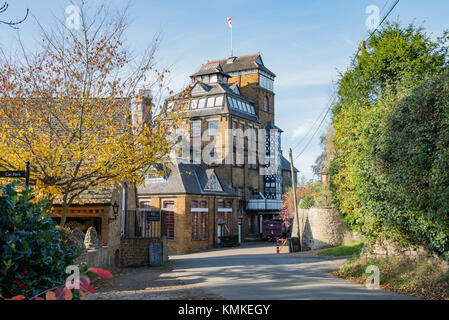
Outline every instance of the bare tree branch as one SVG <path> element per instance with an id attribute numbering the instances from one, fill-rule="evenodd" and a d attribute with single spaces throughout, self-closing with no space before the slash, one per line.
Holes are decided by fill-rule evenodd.
<path id="1" fill-rule="evenodd" d="M 4 24 L 14 29 L 18 29 L 18 27 L 17 26 L 24 22 L 28 17 L 29 13 L 29 9 L 27 8 L 25 17 L 22 19 L 18 21 L 16 21 L 10 20 L 9 22 L 4 20 L 1 20 L 0 18 L 0 24 Z M 5 13 L 7 10 L 9 6 L 9 5 L 5 0 L 5 2 L 0 8 L 0 14 Z"/>

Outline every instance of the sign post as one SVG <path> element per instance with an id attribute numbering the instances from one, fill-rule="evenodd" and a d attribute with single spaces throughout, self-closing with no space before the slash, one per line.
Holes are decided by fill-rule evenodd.
<path id="1" fill-rule="evenodd" d="M 27 190 L 29 187 L 30 177 L 29 179 L 30 173 L 29 175 L 30 171 L 30 163 L 31 162 L 27 161 L 26 166 L 26 186 Z"/>
<path id="2" fill-rule="evenodd" d="M 30 162 L 27 162 L 26 165 L 26 170 L 24 171 L 0 171 L 0 178 L 19 179 L 25 179 L 25 184 L 27 189 L 29 188 L 30 182 Z"/>

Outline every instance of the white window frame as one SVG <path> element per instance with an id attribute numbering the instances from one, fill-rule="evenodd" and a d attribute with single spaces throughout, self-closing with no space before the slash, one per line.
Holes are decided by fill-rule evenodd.
<path id="1" fill-rule="evenodd" d="M 199 98 L 198 109 L 202 109 L 206 107 L 207 98 L 201 98 L 200 100 Z"/>
<path id="2" fill-rule="evenodd" d="M 213 108 L 215 105 L 215 97 L 210 97 L 207 99 L 206 108 Z"/>
<path id="3" fill-rule="evenodd" d="M 216 107 L 220 107 L 223 106 L 224 97 L 222 96 L 217 96 L 215 100 L 215 105 Z"/>
<path id="4" fill-rule="evenodd" d="M 219 121 L 217 120 L 212 120 L 208 121 L 208 135 L 211 136 L 217 136 L 219 133 Z M 216 124 L 216 128 L 211 128 L 211 124 Z"/>
<path id="5" fill-rule="evenodd" d="M 191 122 L 191 131 L 192 137 L 201 137 L 202 135 L 201 129 L 202 127 L 202 121 L 200 120 L 196 120 Z"/>

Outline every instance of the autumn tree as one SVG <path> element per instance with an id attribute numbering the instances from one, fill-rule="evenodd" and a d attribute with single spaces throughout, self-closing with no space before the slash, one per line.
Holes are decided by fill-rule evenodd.
<path id="1" fill-rule="evenodd" d="M 94 8 L 88 7 L 87 1 L 83 0 L 72 4 L 79 7 L 79 30 L 67 25 L 64 19 L 56 20 L 51 29 L 40 25 L 42 37 L 40 46 L 34 53 L 22 47 L 21 59 L 10 60 L 3 53 L 0 74 L 0 169 L 15 170 L 23 168 L 23 164 L 29 160 L 32 164 L 31 178 L 37 180 L 36 190 L 39 196 L 60 199 L 63 209 L 61 225 L 65 224 L 68 208 L 84 191 L 115 187 L 120 181 L 142 182 L 147 174 L 153 171 L 155 164 L 170 165 L 170 152 L 175 142 L 169 135 L 182 124 L 183 105 L 166 106 L 163 102 L 163 96 L 171 93 L 166 81 L 168 70 L 157 68 L 155 57 L 159 44 L 159 37 L 155 36 L 149 47 L 139 56 L 133 54 L 125 42 L 127 23 L 127 9 L 114 10 L 104 4 Z M 145 121 L 133 122 L 133 108 L 141 88 L 151 91 L 152 98 L 146 97 L 147 108 Z"/>
<path id="2" fill-rule="evenodd" d="M 318 177 L 323 173 L 329 171 L 330 164 L 334 150 L 334 143 L 333 141 L 335 133 L 331 124 L 327 128 L 325 133 L 320 137 L 320 141 L 322 152 L 317 158 L 312 168 L 314 174 Z"/>

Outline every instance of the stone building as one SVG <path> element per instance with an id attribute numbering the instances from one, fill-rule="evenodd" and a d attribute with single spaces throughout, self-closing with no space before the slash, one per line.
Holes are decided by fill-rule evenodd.
<path id="1" fill-rule="evenodd" d="M 127 211 L 136 210 L 137 205 L 136 198 L 136 189 L 133 185 L 123 184 L 122 187 L 112 188 L 107 188 L 100 190 L 89 190 L 81 194 L 70 207 L 66 217 L 66 226 L 72 229 L 78 227 L 85 233 L 91 227 L 95 227 L 103 246 L 119 246 L 122 233 L 122 217 Z M 58 223 L 60 222 L 62 211 L 61 203 L 56 199 L 54 202 L 51 217 Z M 118 213 L 116 217 L 113 208 L 114 203 L 118 205 Z"/>
<path id="2" fill-rule="evenodd" d="M 217 201 L 232 201 L 230 233 L 237 236 L 241 241 L 260 238 L 262 221 L 276 217 L 282 208 L 283 175 L 286 159 L 282 157 L 281 146 L 281 136 L 282 130 L 275 125 L 275 103 L 274 82 L 276 75 L 265 66 L 260 53 L 256 54 L 213 61 L 203 64 L 197 72 L 190 76 L 192 82 L 187 90 L 175 95 L 166 101 L 168 105 L 178 103 L 187 105 L 188 113 L 183 129 L 184 134 L 190 148 L 186 156 L 182 153 L 183 166 L 177 166 L 172 171 L 173 177 L 168 177 L 166 181 L 154 183 L 154 178 L 149 178 L 146 184 L 138 189 L 139 206 L 147 206 L 164 209 L 164 198 L 174 198 L 174 204 L 167 200 L 168 205 L 175 206 L 174 222 L 177 235 L 176 244 L 169 245 L 172 252 L 181 252 L 214 246 L 222 229 L 217 222 L 208 226 L 209 235 L 203 246 L 192 242 L 193 235 L 191 226 L 197 218 L 192 213 L 192 200 L 202 201 L 196 197 L 201 195 L 207 203 L 209 215 L 218 212 L 213 208 L 218 208 Z M 175 177 L 184 170 L 191 171 L 198 176 L 215 176 L 226 194 L 209 195 L 193 193 L 184 184 L 177 184 Z M 255 155 L 257 146 L 264 146 L 262 153 L 265 158 L 271 157 L 269 165 L 260 162 Z M 145 119 L 145 114 L 139 114 L 136 118 Z M 135 109 L 142 112 L 145 108 L 139 107 Z"/>
<path id="3" fill-rule="evenodd" d="M 237 213 L 238 204 L 237 195 L 231 187 L 225 182 L 220 180 L 217 176 L 214 169 L 206 169 L 199 165 L 182 163 L 173 167 L 165 177 L 159 178 L 147 179 L 146 184 L 139 189 L 139 200 L 141 210 L 146 210 L 164 213 L 167 232 L 168 253 L 173 254 L 191 252 L 213 247 L 221 242 L 221 237 L 230 236 L 238 234 Z"/>

